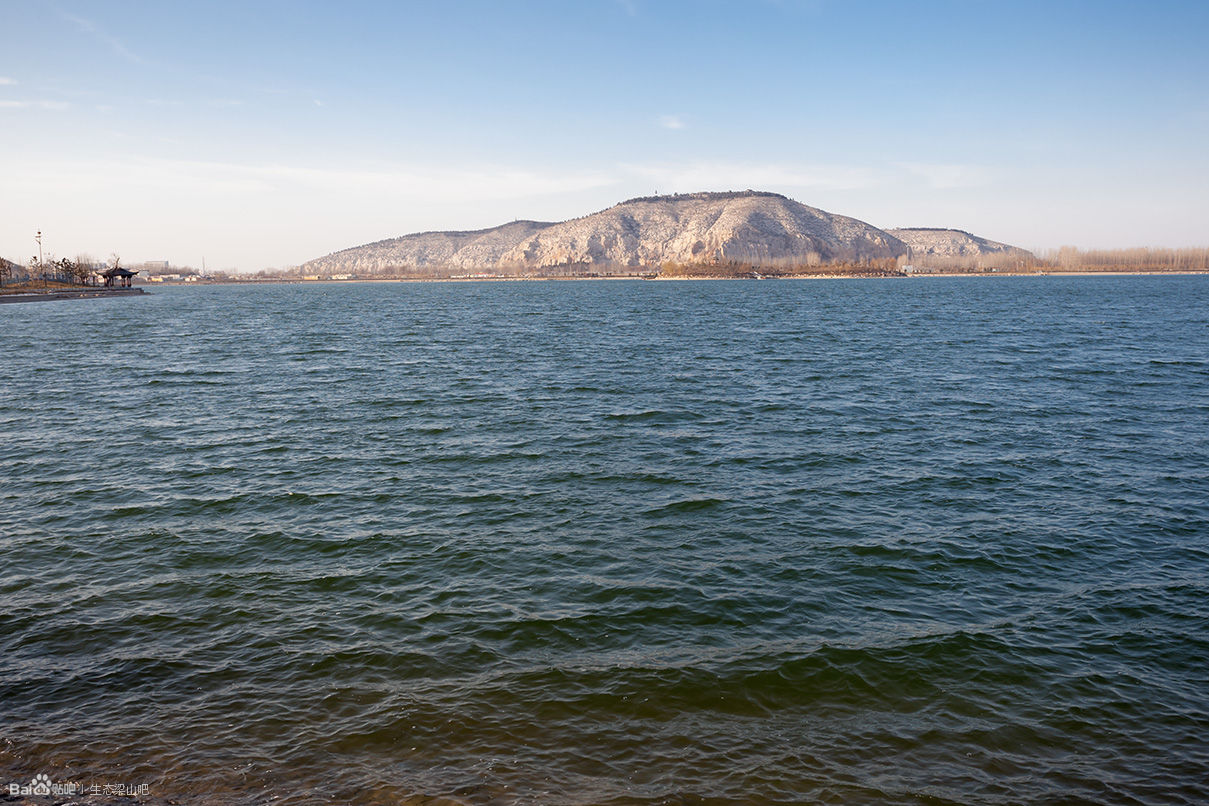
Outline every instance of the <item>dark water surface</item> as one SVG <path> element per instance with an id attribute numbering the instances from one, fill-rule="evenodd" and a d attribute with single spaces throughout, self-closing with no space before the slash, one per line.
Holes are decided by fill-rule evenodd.
<path id="1" fill-rule="evenodd" d="M 1209 277 L 788 282 L 419 284 L 166 288 L 140 299 L 54 302 L 0 309 L 0 784 L 32 776 L 147 783 L 152 794 L 193 803 L 427 802 L 556 804 L 753 803 L 1209 803 Z"/>

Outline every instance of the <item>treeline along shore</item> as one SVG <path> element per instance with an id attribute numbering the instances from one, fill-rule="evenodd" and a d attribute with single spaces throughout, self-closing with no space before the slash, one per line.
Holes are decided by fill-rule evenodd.
<path id="1" fill-rule="evenodd" d="M 544 267 L 471 271 L 455 266 L 385 266 L 354 273 L 328 274 L 308 273 L 305 267 L 268 269 L 245 275 L 218 275 L 215 280 L 229 282 L 266 282 L 458 280 L 643 278 L 647 279 L 749 279 L 782 278 L 953 276 L 1065 274 L 1177 274 L 1209 272 L 1209 248 L 1168 249 L 1144 248 L 1084 251 L 1065 246 L 1038 256 L 1032 254 L 1007 260 L 991 255 L 948 256 L 930 255 L 874 259 L 819 262 L 757 261 L 731 260 L 703 262 L 665 262 L 652 266 L 599 265 L 588 263 L 566 264 Z"/>
<path id="2" fill-rule="evenodd" d="M 625 266 L 582 263 L 543 267 L 471 271 L 451 265 L 389 266 L 354 273 L 330 274 L 307 273 L 304 267 L 272 268 L 249 273 L 213 272 L 204 275 L 187 267 L 172 267 L 170 273 L 144 272 L 130 289 L 104 287 L 57 278 L 31 278 L 23 272 L 0 285 L 0 303 L 12 302 L 139 295 L 144 284 L 229 284 L 275 282 L 444 281 L 592 279 L 778 279 L 809 278 L 879 278 L 937 276 L 999 276 L 1052 274 L 1091 275 L 1114 274 L 1188 274 L 1209 273 L 1209 248 L 1168 249 L 1150 248 L 1081 250 L 1067 247 L 1009 261 L 986 255 L 966 256 L 926 256 L 819 262 L 755 261 L 665 262 L 652 266 Z"/>

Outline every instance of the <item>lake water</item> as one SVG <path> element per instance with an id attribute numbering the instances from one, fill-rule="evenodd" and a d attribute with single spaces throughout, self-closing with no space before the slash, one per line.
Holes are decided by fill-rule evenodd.
<path id="1" fill-rule="evenodd" d="M 1209 278 L 1041 278 L 880 281 L 485 283 L 159 288 L 144 298 L 0 306 L 0 785 L 32 778 L 145 785 L 151 797 L 194 803 L 838 804 L 1199 803 L 1209 802 Z"/>

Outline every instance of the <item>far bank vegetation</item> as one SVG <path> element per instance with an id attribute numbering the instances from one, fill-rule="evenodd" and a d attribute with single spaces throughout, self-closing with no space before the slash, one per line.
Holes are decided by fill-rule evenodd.
<path id="1" fill-rule="evenodd" d="M 1045 260 L 1049 265 L 1061 270 L 1072 271 L 1166 272 L 1205 271 L 1209 266 L 1209 247 L 1179 249 L 1159 248 L 1137 248 L 1110 250 L 1080 250 L 1072 246 L 1065 246 L 1045 253 Z"/>
<path id="2" fill-rule="evenodd" d="M 813 255 L 800 262 L 782 259 L 766 261 L 730 259 L 695 262 L 664 262 L 649 265 L 627 266 L 579 262 L 537 267 L 488 267 L 477 269 L 439 265 L 360 268 L 339 274 L 317 273 L 308 266 L 263 271 L 254 276 L 258 280 L 386 280 L 531 278 L 538 279 L 627 277 L 700 278 L 876 277 L 904 276 L 914 273 L 943 274 L 1027 274 L 1061 272 L 1186 272 L 1209 271 L 1209 248 L 1171 249 L 1146 248 L 1082 251 L 1069 246 L 1036 255 L 1021 250 L 960 256 L 916 255 L 888 258 L 824 261 Z"/>
<path id="3" fill-rule="evenodd" d="M 144 273 L 151 282 L 162 280 L 214 282 L 272 282 L 310 280 L 388 280 L 546 278 L 736 278 L 841 277 L 893 277 L 915 273 L 958 274 L 1085 272 L 1124 273 L 1209 272 L 1209 248 L 1143 248 L 1082 250 L 1066 246 L 1036 255 L 1021 251 L 958 256 L 916 255 L 882 259 L 823 261 L 813 254 L 801 262 L 728 260 L 694 263 L 666 262 L 651 265 L 627 266 L 577 262 L 543 267 L 488 267 L 477 269 L 437 265 L 352 268 L 341 274 L 318 273 L 307 265 L 241 274 L 213 272 L 203 276 L 190 269 L 169 269 L 157 266 Z M 0 258 L 0 293 L 28 289 L 94 284 L 107 264 L 83 254 L 74 259 L 32 258 L 25 265 Z M 114 254 L 108 263 L 117 267 L 119 258 Z"/>
<path id="4" fill-rule="evenodd" d="M 997 272 L 1032 273 L 1044 272 L 1131 273 L 1200 272 L 1209 270 L 1209 248 L 1202 247 L 1178 249 L 1144 247 L 1110 250 L 1105 249 L 1081 250 L 1070 245 L 1046 251 L 1037 256 L 1029 254 L 993 253 L 971 256 L 914 255 L 908 260 L 899 261 L 922 271 L 941 273 Z"/>
<path id="5" fill-rule="evenodd" d="M 868 277 L 901 275 L 900 260 L 892 258 L 880 259 L 827 262 L 811 262 L 796 264 L 779 262 L 771 265 L 745 261 L 725 261 L 701 264 L 666 262 L 660 265 L 658 276 L 672 278 L 704 277 L 709 278 L 746 278 L 814 276 L 839 276 Z"/>
<path id="6" fill-rule="evenodd" d="M 705 264 L 665 263 L 660 266 L 659 277 L 775 277 L 820 276 L 887 277 L 914 273 L 1001 273 L 1100 272 L 1137 273 L 1196 272 L 1209 271 L 1209 248 L 1136 248 L 1113 250 L 1079 250 L 1073 246 L 1043 252 L 1041 257 L 1026 253 L 1015 252 L 960 256 L 916 255 L 894 259 L 859 260 L 772 265 L 741 261 L 728 261 Z"/>

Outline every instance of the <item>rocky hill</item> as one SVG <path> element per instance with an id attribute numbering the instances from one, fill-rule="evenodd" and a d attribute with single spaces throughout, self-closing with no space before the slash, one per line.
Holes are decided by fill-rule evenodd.
<path id="1" fill-rule="evenodd" d="M 748 263 L 770 267 L 796 267 L 841 262 L 853 263 L 918 255 L 961 259 L 1020 250 L 956 230 L 924 229 L 882 230 L 862 221 L 804 205 L 779 194 L 749 190 L 738 192 L 711 192 L 635 198 L 596 213 L 560 223 L 517 221 L 490 229 L 465 232 L 429 232 L 402 236 L 336 252 L 302 265 L 302 274 L 354 274 L 365 276 L 388 273 L 449 274 L 479 272 L 562 274 L 656 270 L 669 264 L 705 266 L 719 264 Z"/>
<path id="2" fill-rule="evenodd" d="M 494 268 L 504 254 L 552 224 L 532 221 L 516 221 L 493 228 L 473 231 L 428 232 L 412 234 L 342 250 L 308 262 L 301 267 L 304 274 L 373 274 L 394 269 L 423 269 L 441 267 L 453 270 L 468 270 Z"/>
<path id="3" fill-rule="evenodd" d="M 633 199 L 597 213 L 543 229 L 505 254 L 501 262 L 504 266 L 537 268 L 574 264 L 653 268 L 663 263 L 709 263 L 723 261 L 746 261 L 769 265 L 783 265 L 895 257 L 906 252 L 904 244 L 883 231 L 861 221 L 803 205 L 777 194 L 749 191 L 738 193 L 701 193 Z"/>
<path id="4" fill-rule="evenodd" d="M 748 191 L 724 193 L 697 193 L 632 199 L 588 216 L 559 223 L 519 221 L 490 229 L 468 232 L 430 232 L 404 236 L 347 249 L 310 261 L 301 267 L 304 274 L 372 274 L 390 270 L 537 271 L 574 267 L 653 269 L 664 263 L 708 263 L 722 261 L 748 261 L 771 265 L 798 265 L 841 260 L 892 258 L 908 252 L 903 242 L 866 223 L 803 205 L 779 194 Z"/>
<path id="5" fill-rule="evenodd" d="M 954 259 L 986 257 L 1030 259 L 1034 256 L 1028 251 L 1006 244 L 985 239 L 961 230 L 932 228 L 901 228 L 886 230 L 909 247 L 911 260 L 925 261 L 929 258 Z"/>

